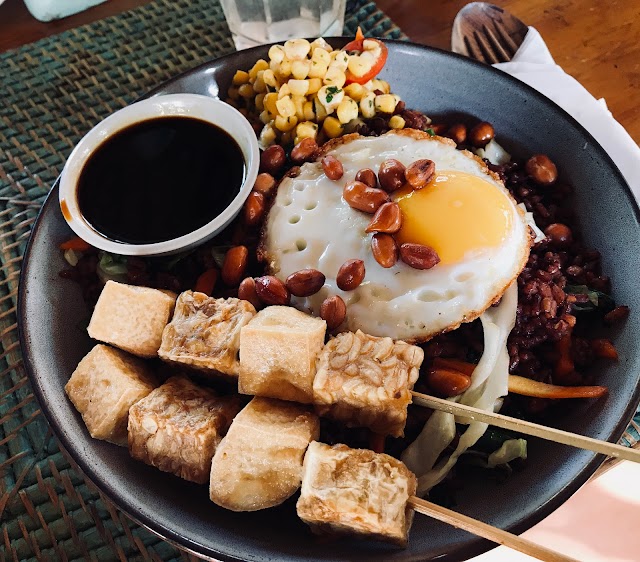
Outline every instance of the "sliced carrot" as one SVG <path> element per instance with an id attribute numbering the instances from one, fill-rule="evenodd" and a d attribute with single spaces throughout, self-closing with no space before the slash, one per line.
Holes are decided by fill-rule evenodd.
<path id="1" fill-rule="evenodd" d="M 60 249 L 63 250 L 88 251 L 92 246 L 81 238 L 76 236 L 60 244 Z"/>
<path id="2" fill-rule="evenodd" d="M 606 339 L 595 339 L 590 342 L 592 348 L 594 352 L 597 357 L 609 359 L 617 361 L 619 356 L 615 347 L 611 341 Z"/>
<path id="3" fill-rule="evenodd" d="M 575 368 L 573 360 L 571 356 L 571 334 L 568 334 L 559 340 L 556 344 L 556 350 L 559 355 L 555 365 L 555 373 L 558 375 L 566 375 L 574 371 Z"/>
<path id="4" fill-rule="evenodd" d="M 608 392 L 607 388 L 602 386 L 577 386 L 573 387 L 553 385 L 541 382 L 515 375 L 510 375 L 508 384 L 509 392 L 516 394 L 539 398 L 557 399 L 574 398 L 598 398 L 607 394 Z"/>
<path id="5" fill-rule="evenodd" d="M 438 357 L 433 359 L 433 366 L 437 368 L 447 369 L 451 369 L 462 373 L 468 376 L 471 376 L 477 365 L 459 360 L 455 359 L 442 358 Z"/>
<path id="6" fill-rule="evenodd" d="M 386 436 L 375 432 L 371 432 L 369 440 L 370 449 L 377 453 L 382 453 L 384 452 Z"/>
<path id="7" fill-rule="evenodd" d="M 198 278 L 196 282 L 193 290 L 196 292 L 200 292 L 205 294 L 211 296 L 217 280 L 218 276 L 218 270 L 215 268 L 211 268 L 202 273 Z"/>

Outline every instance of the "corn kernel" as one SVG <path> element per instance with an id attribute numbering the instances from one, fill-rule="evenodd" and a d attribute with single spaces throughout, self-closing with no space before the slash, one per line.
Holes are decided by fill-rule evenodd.
<path id="1" fill-rule="evenodd" d="M 287 82 L 281 86 L 277 93 L 278 99 L 291 95 L 291 91 Z"/>
<path id="2" fill-rule="evenodd" d="M 286 41 L 284 45 L 284 50 L 286 57 L 292 60 L 302 60 L 306 57 L 310 50 L 310 43 L 305 39 L 295 39 Z"/>
<path id="3" fill-rule="evenodd" d="M 329 52 L 321 48 L 316 48 L 313 52 L 311 58 L 312 62 L 316 62 L 328 66 L 331 61 L 331 56 Z"/>
<path id="4" fill-rule="evenodd" d="M 322 82 L 320 78 L 310 78 L 308 81 L 309 86 L 308 88 L 307 95 L 311 95 L 317 93 L 320 89 L 322 86 Z"/>
<path id="5" fill-rule="evenodd" d="M 308 121 L 313 121 L 315 118 L 315 114 L 314 110 L 313 103 L 312 101 L 306 101 L 303 105 L 303 115 L 305 120 Z"/>
<path id="6" fill-rule="evenodd" d="M 310 67 L 308 75 L 309 78 L 318 78 L 323 79 L 328 69 L 327 65 L 323 63 L 315 61 L 311 61 Z"/>
<path id="7" fill-rule="evenodd" d="M 348 68 L 349 54 L 343 51 L 333 51 L 330 55 L 333 59 L 329 66 L 334 66 L 338 68 L 344 72 Z"/>
<path id="8" fill-rule="evenodd" d="M 231 86 L 228 90 L 228 95 L 231 99 L 238 100 L 240 96 L 238 91 L 238 87 Z"/>
<path id="9" fill-rule="evenodd" d="M 266 110 L 264 110 L 260 113 L 259 117 L 261 122 L 266 125 L 267 124 L 272 120 L 271 114 Z"/>
<path id="10" fill-rule="evenodd" d="M 346 96 L 342 101 L 337 108 L 336 112 L 340 123 L 345 124 L 353 119 L 357 118 L 358 114 L 358 104 L 352 99 Z"/>
<path id="11" fill-rule="evenodd" d="M 271 114 L 275 116 L 278 112 L 276 104 L 278 97 L 277 93 L 267 93 L 264 98 L 263 103 L 265 109 Z"/>
<path id="12" fill-rule="evenodd" d="M 238 94 L 244 98 L 245 98 L 249 99 L 254 97 L 255 93 L 251 84 L 247 83 L 246 84 L 242 84 L 238 89 Z"/>
<path id="13" fill-rule="evenodd" d="M 317 134 L 318 129 L 318 125 L 309 121 L 304 121 L 306 122 L 299 123 L 296 128 L 296 137 L 301 140 L 304 138 L 311 138 L 315 139 Z"/>
<path id="14" fill-rule="evenodd" d="M 269 69 L 269 63 L 262 59 L 259 59 L 249 71 L 249 79 L 254 81 L 259 71 Z"/>
<path id="15" fill-rule="evenodd" d="M 361 99 L 359 104 L 361 113 L 364 118 L 371 118 L 375 116 L 376 110 L 375 105 L 375 101 L 376 95 L 372 92 L 370 92 L 365 95 Z"/>
<path id="16" fill-rule="evenodd" d="M 278 110 L 278 114 L 283 117 L 295 116 L 296 110 L 293 100 L 288 96 L 280 99 L 276 102 L 276 106 Z"/>
<path id="17" fill-rule="evenodd" d="M 249 73 L 241 70 L 237 70 L 233 77 L 232 81 L 233 85 L 238 86 L 239 86 L 248 82 L 249 82 Z"/>
<path id="18" fill-rule="evenodd" d="M 270 87 L 276 87 L 278 84 L 274 72 L 270 69 L 268 69 L 263 72 L 262 77 L 263 80 L 266 85 Z"/>
<path id="19" fill-rule="evenodd" d="M 254 100 L 255 105 L 257 110 L 261 112 L 264 110 L 264 99 L 266 94 L 262 93 L 258 93 L 260 94 L 257 94 Z"/>
<path id="20" fill-rule="evenodd" d="M 288 83 L 290 91 L 294 96 L 304 96 L 308 93 L 309 85 L 308 80 L 289 79 Z"/>
<path id="21" fill-rule="evenodd" d="M 332 116 L 328 116 L 323 123 L 323 130 L 326 135 L 330 138 L 335 138 L 341 135 L 343 130 L 342 125 L 339 120 Z"/>
<path id="22" fill-rule="evenodd" d="M 363 76 L 372 69 L 373 62 L 369 57 L 365 57 L 363 53 L 363 55 L 355 55 L 349 57 L 348 65 L 348 69 L 353 75 L 358 76 Z"/>
<path id="23" fill-rule="evenodd" d="M 284 132 L 287 131 L 291 131 L 297 124 L 297 118 L 294 114 L 288 117 L 281 116 L 283 115 L 278 115 L 275 119 L 275 125 L 277 129 Z"/>
<path id="24" fill-rule="evenodd" d="M 314 110 L 316 117 L 316 122 L 320 122 L 327 117 L 328 114 L 324 106 L 320 101 L 317 96 L 313 99 L 314 106 Z"/>
<path id="25" fill-rule="evenodd" d="M 378 79 L 374 79 L 370 82 L 372 82 L 372 89 L 376 91 L 376 89 L 381 91 L 385 94 L 389 94 L 390 92 L 390 87 L 389 83 L 383 80 Z"/>
<path id="26" fill-rule="evenodd" d="M 276 63 L 280 63 L 284 59 L 285 55 L 284 47 L 280 45 L 274 45 L 270 47 L 268 54 L 270 60 Z"/>
<path id="27" fill-rule="evenodd" d="M 345 94 L 357 102 L 360 102 L 363 96 L 367 93 L 363 86 L 357 83 L 352 83 L 344 88 Z"/>
<path id="28" fill-rule="evenodd" d="M 389 120 L 389 126 L 393 129 L 403 129 L 405 125 L 405 121 L 404 118 L 399 115 L 393 115 Z"/>
<path id="29" fill-rule="evenodd" d="M 312 54 L 316 49 L 322 49 L 330 53 L 334 50 L 333 49 L 322 37 L 319 37 L 312 42 L 310 46 Z"/>
<path id="30" fill-rule="evenodd" d="M 266 93 L 267 89 L 266 85 L 262 77 L 261 70 L 253 83 L 253 88 L 255 92 L 259 94 L 264 93 Z"/>
<path id="31" fill-rule="evenodd" d="M 374 102 L 376 111 L 384 113 L 391 113 L 395 110 L 396 102 L 393 96 L 389 94 L 376 95 Z"/>
<path id="32" fill-rule="evenodd" d="M 292 65 L 292 61 L 285 57 L 279 65 L 277 69 L 276 75 L 279 80 L 283 81 L 291 75 Z"/>
<path id="33" fill-rule="evenodd" d="M 299 122 L 304 120 L 304 104 L 307 99 L 303 96 L 293 96 L 292 100 L 294 104 L 295 110 L 295 114 Z"/>
<path id="34" fill-rule="evenodd" d="M 346 76 L 344 72 L 338 68 L 334 66 L 330 66 L 327 71 L 323 80 L 323 83 L 330 86 L 335 86 L 339 88 L 342 88 L 346 81 Z"/>
<path id="35" fill-rule="evenodd" d="M 274 143 L 276 139 L 276 132 L 271 124 L 266 124 L 263 128 L 260 134 L 259 141 L 261 147 L 266 148 Z"/>
<path id="36" fill-rule="evenodd" d="M 324 86 L 318 91 L 317 96 L 319 100 L 324 106 L 328 114 L 331 114 L 338 106 L 344 97 L 344 91 L 332 85 L 330 86 Z"/>
<path id="37" fill-rule="evenodd" d="M 304 80 L 308 76 L 311 64 L 310 60 L 295 60 L 292 64 L 292 68 L 291 73 L 294 79 L 300 80 Z"/>

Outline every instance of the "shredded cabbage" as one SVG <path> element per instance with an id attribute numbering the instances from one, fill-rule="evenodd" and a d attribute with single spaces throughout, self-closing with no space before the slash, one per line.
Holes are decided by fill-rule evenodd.
<path id="1" fill-rule="evenodd" d="M 126 257 L 106 252 L 101 252 L 99 261 L 96 272 L 101 281 L 105 283 L 109 280 L 121 282 L 126 280 L 127 266 Z"/>
<path id="2" fill-rule="evenodd" d="M 524 439 L 511 439 L 505 441 L 499 449 L 490 454 L 487 460 L 487 464 L 488 468 L 495 468 L 496 466 L 506 464 L 518 458 L 527 459 L 527 441 Z"/>
<path id="3" fill-rule="evenodd" d="M 506 396 L 508 392 L 508 374 L 509 358 L 506 346 L 507 338 L 514 326 L 517 306 L 517 283 L 513 282 L 505 292 L 499 305 L 488 309 L 480 316 L 484 332 L 484 353 L 473 373 L 471 385 L 465 393 L 451 400 L 486 410 L 498 411 L 502 404 L 501 397 Z M 470 422 L 466 430 L 460 438 L 455 451 L 435 465 L 435 462 L 445 448 L 452 442 L 455 435 L 455 417 L 451 414 L 440 412 L 434 412 L 418 437 L 403 453 L 402 460 L 418 477 L 418 494 L 423 495 L 442 480 L 456 463 L 458 458 L 484 434 L 489 425 L 479 422 Z M 468 423 L 468 419 L 460 418 L 458 423 Z"/>
<path id="4" fill-rule="evenodd" d="M 532 229 L 536 236 L 535 237 L 534 242 L 538 242 L 546 238 L 546 236 L 542 230 L 536 225 L 532 212 L 527 211 L 526 207 L 524 203 L 521 203 L 517 206 L 524 211 L 525 221 L 530 228 Z"/>
<path id="5" fill-rule="evenodd" d="M 500 165 L 507 163 L 511 161 L 511 155 L 505 151 L 503 147 L 493 139 L 483 148 L 474 149 L 475 154 L 481 158 L 486 159 L 493 164 Z"/>

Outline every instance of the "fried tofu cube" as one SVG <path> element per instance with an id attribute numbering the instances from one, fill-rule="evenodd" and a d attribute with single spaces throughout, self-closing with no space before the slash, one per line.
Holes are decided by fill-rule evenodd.
<path id="1" fill-rule="evenodd" d="M 388 455 L 362 449 L 352 449 L 344 445 L 331 446 L 313 441 L 309 446 L 304 461 L 301 494 L 296 506 L 298 515 L 317 534 L 333 533 L 348 534 L 390 542 L 405 547 L 414 512 L 408 504 L 409 498 L 415 494 L 417 484 L 416 477 L 402 462 Z"/>
<path id="2" fill-rule="evenodd" d="M 99 343 L 82 359 L 65 386 L 65 390 L 69 398 L 81 415 L 92 437 L 108 441 L 120 445 L 127 445 L 127 423 L 130 406 L 147 396 L 157 385 L 157 381 L 145 363 L 139 359 L 131 356 L 123 351 Z"/>
<path id="3" fill-rule="evenodd" d="M 240 407 L 239 396 L 218 397 L 212 390 L 197 386 L 184 376 L 173 376 L 143 399 L 132 406 L 129 414 L 128 435 L 129 451 L 133 458 L 190 481 L 204 483 L 208 481 L 213 454 Z"/>
<path id="4" fill-rule="evenodd" d="M 239 393 L 275 398 L 309 404 L 313 402 L 313 382 L 316 372 L 316 359 L 324 344 L 326 329 L 326 321 L 312 317 L 289 306 L 270 306 L 261 311 L 241 330 L 240 341 L 240 360 Z"/>
<path id="5" fill-rule="evenodd" d="M 237 377 L 239 369 L 238 354 L 240 344 L 240 331 L 256 314 L 255 308 L 247 301 L 234 298 L 224 299 L 216 299 L 199 292 L 186 291 L 179 295 L 172 321 L 166 327 L 162 336 L 162 344 L 159 351 L 159 356 L 166 361 L 194 368 L 205 372 L 220 373 Z"/>
<path id="6" fill-rule="evenodd" d="M 145 287 L 127 285 L 109 280 L 104 286 L 92 315 L 88 330 L 90 337 L 117 347 L 137 356 L 147 358 L 156 356 L 161 343 L 163 330 L 169 321 L 174 308 L 176 296 L 168 292 Z"/>
<path id="7" fill-rule="evenodd" d="M 359 330 L 355 333 L 347 332 L 338 335 L 326 344 L 319 356 L 317 373 L 313 385 L 314 403 L 319 414 L 341 421 L 351 427 L 367 427 L 377 433 L 399 437 L 403 435 L 408 405 L 411 401 L 411 391 L 419 375 L 419 369 L 424 357 L 424 351 L 416 346 L 386 338 L 370 336 Z"/>
<path id="8" fill-rule="evenodd" d="M 319 419 L 313 412 L 303 406 L 268 398 L 255 397 L 235 418 L 226 436 L 219 446 L 212 461 L 210 480 L 210 499 L 219 506 L 235 511 L 254 511 L 279 505 L 296 492 L 300 486 L 304 454 L 310 442 L 319 437 Z"/>

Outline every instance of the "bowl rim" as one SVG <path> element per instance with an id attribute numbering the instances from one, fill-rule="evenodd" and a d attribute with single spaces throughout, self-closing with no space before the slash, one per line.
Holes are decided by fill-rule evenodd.
<path id="1" fill-rule="evenodd" d="M 146 96 L 112 113 L 91 128 L 76 145 L 67 159 L 59 178 L 59 198 L 63 216 L 70 227 L 77 235 L 95 247 L 115 254 L 131 256 L 153 256 L 166 255 L 186 250 L 209 239 L 226 227 L 241 210 L 254 185 L 258 172 L 260 156 L 256 135 L 249 121 L 235 108 L 216 98 L 185 92 L 152 97 Z M 80 211 L 77 194 L 77 185 L 85 165 L 98 148 L 112 136 L 134 125 L 164 117 L 182 117 L 196 119 L 219 127 L 235 140 L 242 152 L 245 163 L 245 174 L 238 193 L 223 211 L 206 224 L 184 235 L 171 239 L 153 243 L 135 244 L 116 241 L 97 231 L 86 219 Z"/>
<path id="2" fill-rule="evenodd" d="M 68 452 L 76 447 L 49 421 L 56 418 L 38 384 L 30 354 L 29 339 L 27 335 L 29 320 L 25 315 L 28 273 L 32 264 L 29 258 L 40 219 L 51 199 L 55 197 L 55 189 L 60 181 L 58 177 L 42 206 L 34 225 L 25 250 L 22 272 L 19 282 L 18 295 L 18 331 L 25 367 L 35 394 L 49 424 L 67 452 L 79 466 L 83 474 L 117 507 L 133 520 L 154 534 L 186 551 L 216 562 L 236 562 L 242 559 L 217 552 L 210 547 L 191 540 L 181 535 L 173 529 L 158 524 L 145 513 L 136 511 L 133 504 L 126 501 L 119 488 L 97 478 L 93 471 Z M 608 164 L 631 203 L 636 222 L 640 224 L 640 207 L 626 180 L 613 160 L 588 130 L 557 104 L 527 84 L 499 70 L 480 62 L 446 50 L 401 40 L 384 39 L 386 44 L 417 49 L 464 61 L 468 64 L 482 67 L 483 71 L 492 74 L 495 78 L 522 90 L 529 96 L 538 100 L 591 141 L 593 150 Z M 606 457 L 602 454 L 590 453 L 590 458 L 572 478 L 570 483 L 532 513 L 505 529 L 517 535 L 538 523 L 561 505 L 587 481 Z M 207 69 L 214 64 L 238 56 L 237 51 L 211 59 L 162 83 L 145 94 L 141 99 L 171 94 L 162 94 L 163 90 L 175 82 Z M 640 385 L 636 385 L 632 398 L 624 412 L 620 413 L 619 419 L 609 438 L 619 439 L 637 410 L 634 404 L 640 401 Z M 478 538 L 456 554 L 471 558 L 498 546 L 485 539 Z M 342 46 L 352 38 L 345 36 L 325 37 L 330 44 Z M 258 52 L 278 42 L 250 48 L 240 52 Z M 451 554 L 446 554 L 444 559 L 450 559 Z"/>

